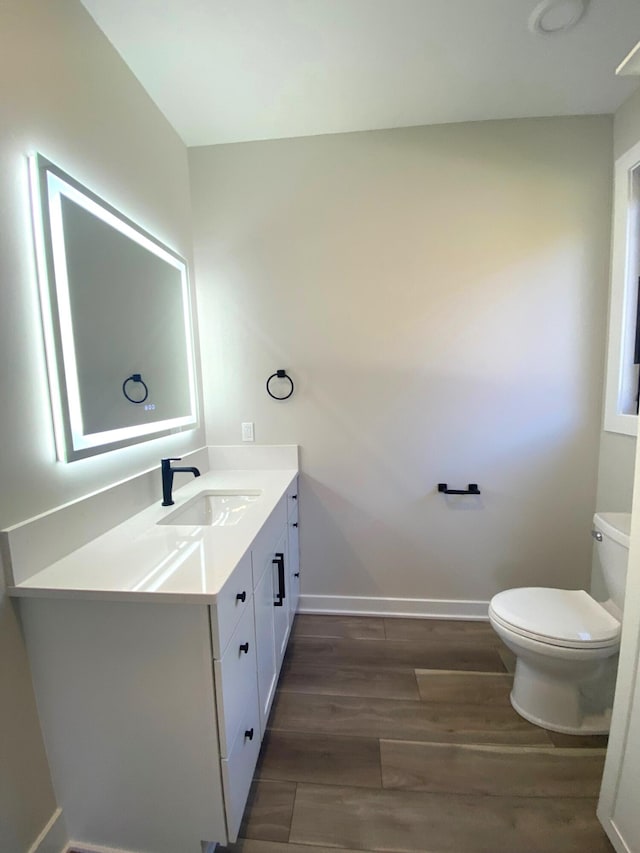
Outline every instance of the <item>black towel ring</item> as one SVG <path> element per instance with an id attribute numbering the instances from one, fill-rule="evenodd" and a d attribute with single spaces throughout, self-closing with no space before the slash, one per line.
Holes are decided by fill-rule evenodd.
<path id="1" fill-rule="evenodd" d="M 284 369 L 279 369 L 269 377 L 266 383 L 266 388 L 267 392 L 273 399 L 280 400 L 285 400 L 292 396 L 294 389 L 294 382 Z M 283 396 L 278 396 L 272 393 L 269 386 L 271 382 L 274 378 L 287 379 L 291 386 L 289 391 L 290 392 Z"/>
<path id="2" fill-rule="evenodd" d="M 149 393 L 146 383 L 142 379 L 141 374 L 133 374 L 125 380 L 122 386 L 123 393 L 127 400 L 135 404 L 139 404 L 143 403 L 147 400 Z M 140 383 L 144 389 L 144 396 L 140 399 L 134 399 L 127 393 L 127 389 L 126 387 L 128 382 Z"/>

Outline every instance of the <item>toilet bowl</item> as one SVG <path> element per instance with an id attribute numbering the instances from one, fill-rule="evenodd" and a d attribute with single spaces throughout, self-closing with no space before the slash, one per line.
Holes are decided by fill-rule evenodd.
<path id="1" fill-rule="evenodd" d="M 624 599 L 629 537 L 630 513 L 596 513 L 593 534 L 598 543 L 598 552 L 610 598 L 604 603 L 596 602 L 586 591 L 530 587 L 507 590 L 494 596 L 489 605 L 489 619 L 495 631 L 517 658 L 510 703 L 517 712 L 532 723 L 551 730 L 571 734 L 602 734 L 608 732 L 613 701 Z"/>

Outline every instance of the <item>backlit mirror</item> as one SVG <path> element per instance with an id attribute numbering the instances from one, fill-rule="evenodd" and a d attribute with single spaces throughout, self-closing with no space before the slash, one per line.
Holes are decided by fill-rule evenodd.
<path id="1" fill-rule="evenodd" d="M 59 460 L 71 461 L 197 425 L 196 383 L 189 284 L 185 260 L 39 154 L 31 160 L 31 182 L 38 269 L 57 453 Z"/>

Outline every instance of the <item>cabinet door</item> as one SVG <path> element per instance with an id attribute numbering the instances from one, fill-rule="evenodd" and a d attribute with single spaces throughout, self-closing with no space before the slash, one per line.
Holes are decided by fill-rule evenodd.
<path id="1" fill-rule="evenodd" d="M 255 623 L 258 690 L 260 709 L 260 718 L 261 736 L 264 733 L 274 695 L 277 675 L 274 627 L 274 591 L 272 571 L 267 567 L 254 591 Z"/>
<path id="2" fill-rule="evenodd" d="M 299 517 L 298 506 L 298 478 L 296 478 L 287 491 L 287 528 L 289 595 L 289 622 L 291 627 L 297 610 L 300 588 L 299 543 L 298 526 Z"/>
<path id="3" fill-rule="evenodd" d="M 289 617 L 290 625 L 292 625 L 297 609 L 300 590 L 299 536 L 297 514 L 296 512 L 294 519 L 288 523 L 288 558 L 289 580 Z"/>
<path id="4" fill-rule="evenodd" d="M 275 557 L 272 562 L 273 589 L 276 593 L 274 603 L 274 627 L 277 671 L 279 672 L 286 648 L 290 629 L 289 614 L 290 584 L 289 585 L 287 528 L 285 527 L 275 548 Z M 282 561 L 283 568 L 279 567 Z"/>

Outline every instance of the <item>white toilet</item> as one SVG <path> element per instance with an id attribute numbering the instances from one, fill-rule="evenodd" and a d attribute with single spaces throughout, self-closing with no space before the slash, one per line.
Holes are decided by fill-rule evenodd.
<path id="1" fill-rule="evenodd" d="M 494 596 L 489 605 L 489 619 L 496 632 L 517 658 L 511 701 L 513 707 L 519 714 L 536 725 L 555 731 L 572 734 L 604 734 L 609 730 L 615 683 L 628 558 L 630 513 L 596 513 L 593 531 L 609 597 L 605 603 L 597 603 L 586 591 L 543 588 L 523 588 L 507 590 Z"/>

